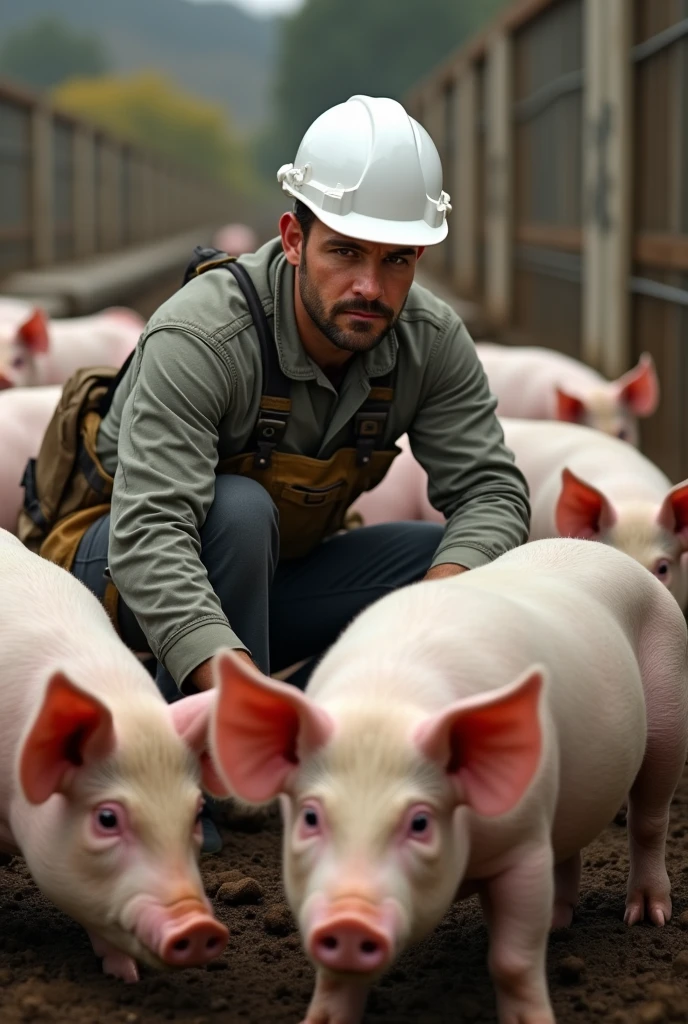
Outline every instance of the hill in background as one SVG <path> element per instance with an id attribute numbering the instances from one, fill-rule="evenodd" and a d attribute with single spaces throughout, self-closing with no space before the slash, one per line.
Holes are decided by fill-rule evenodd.
<path id="1" fill-rule="evenodd" d="M 127 73 L 144 69 L 156 69 L 172 77 L 184 88 L 221 104 L 228 113 L 234 126 L 242 132 L 253 134 L 264 126 L 270 112 L 270 96 L 277 43 L 278 21 L 274 19 L 256 18 L 226 2 L 191 3 L 186 0 L 116 0 L 106 3 L 101 0 L 21 0 L 0 0 L 0 32 L 4 36 L 9 32 L 27 27 L 40 18 L 50 15 L 61 20 L 73 30 L 101 38 L 115 73 Z"/>

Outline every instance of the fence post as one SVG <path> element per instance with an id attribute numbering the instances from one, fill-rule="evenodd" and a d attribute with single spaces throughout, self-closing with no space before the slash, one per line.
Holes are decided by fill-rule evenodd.
<path id="1" fill-rule="evenodd" d="M 630 266 L 631 224 L 631 70 L 629 57 L 632 23 L 632 5 L 625 0 L 584 0 L 586 66 L 585 70 L 583 170 L 584 191 L 583 266 L 583 354 L 586 361 L 612 378 L 627 370 L 630 356 L 628 279 Z"/>
<path id="2" fill-rule="evenodd" d="M 74 169 L 73 182 L 74 238 L 75 257 L 87 256 L 93 253 L 96 247 L 95 234 L 95 180 L 94 137 L 92 131 L 83 126 L 75 124 L 73 142 L 73 163 Z"/>
<path id="3" fill-rule="evenodd" d="M 507 324 L 511 315 L 513 283 L 513 240 L 512 236 L 513 178 L 513 141 L 511 109 L 512 88 L 512 40 L 508 34 L 501 32 L 492 37 L 488 45 L 486 70 L 487 152 L 486 183 L 487 192 L 485 210 L 487 255 L 485 288 L 487 313 L 491 322 L 498 326 Z"/>
<path id="4" fill-rule="evenodd" d="M 53 163 L 53 121 L 49 111 L 39 100 L 33 108 L 31 116 L 31 180 L 33 261 L 36 266 L 43 266 L 52 263 L 54 259 Z"/>
<path id="5" fill-rule="evenodd" d="M 449 237 L 453 237 L 453 246 L 456 290 L 463 296 L 472 297 L 477 289 L 478 175 L 477 125 L 478 109 L 478 85 L 475 65 L 471 62 L 463 68 L 457 79 L 455 170 L 454 180 L 451 184 L 453 208 Z"/>

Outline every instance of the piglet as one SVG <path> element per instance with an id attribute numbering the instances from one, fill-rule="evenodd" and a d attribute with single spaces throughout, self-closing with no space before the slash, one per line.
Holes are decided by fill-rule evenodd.
<path id="1" fill-rule="evenodd" d="M 36 882 L 47 897 L 86 928 L 106 973 L 131 981 L 137 980 L 137 960 L 156 967 L 201 966 L 223 952 L 228 930 L 214 918 L 199 875 L 201 785 L 219 795 L 224 791 L 204 752 L 207 717 L 196 695 L 167 706 L 147 671 L 118 638 L 104 610 L 89 590 L 64 570 L 28 551 L 8 532 L 0 530 L 0 689 L 3 711 L 0 727 L 0 848 L 23 855 Z"/>
<path id="2" fill-rule="evenodd" d="M 62 384 L 78 369 L 89 366 L 120 366 L 136 345 L 145 322 L 133 311 L 126 308 L 112 307 L 91 316 L 50 320 L 37 308 L 21 315 L 3 314 L 0 306 L 0 388 L 58 384 Z"/>
<path id="3" fill-rule="evenodd" d="M 684 610 L 688 604 L 688 479 L 673 485 L 664 473 L 647 458 L 631 446 L 586 427 L 570 424 L 503 419 L 502 423 L 506 442 L 528 482 L 532 509 L 530 540 L 563 536 L 601 541 L 629 554 L 658 577 Z"/>
<path id="4" fill-rule="evenodd" d="M 485 370 L 492 393 L 498 398 L 497 415 L 531 419 L 560 420 L 583 424 L 638 445 L 637 418 L 653 415 L 659 403 L 659 384 L 652 357 L 643 352 L 637 365 L 617 380 L 610 382 L 590 367 L 561 353 L 546 348 L 509 346 L 479 341 L 476 350 Z"/>
<path id="5" fill-rule="evenodd" d="M 671 916 L 670 885 L 664 862 L 670 800 L 683 769 L 688 741 L 688 689 L 685 622 L 675 602 L 653 576 L 615 549 L 580 541 L 556 539 L 526 545 L 460 577 L 421 583 L 393 592 L 368 608 L 348 627 L 316 668 L 305 693 L 261 675 L 228 651 L 216 657 L 217 694 L 209 733 L 213 760 L 232 792 L 256 805 L 280 795 L 284 820 L 284 884 L 318 979 L 305 1024 L 356 1024 L 361 1018 L 368 988 L 409 944 L 436 927 L 461 885 L 463 895 L 478 888 L 490 931 L 489 967 L 495 984 L 500 1024 L 555 1024 L 544 973 L 548 930 L 570 924 L 578 892 L 582 849 L 602 831 L 629 792 L 630 869 L 624 918 L 629 926 L 645 918 L 661 927 Z"/>
<path id="6" fill-rule="evenodd" d="M 662 470 L 631 446 L 585 426 L 503 418 L 501 422 L 506 443 L 513 452 L 529 486 L 532 510 L 530 540 L 566 535 L 605 542 L 632 556 L 661 580 L 684 610 L 688 605 L 688 479 L 673 486 Z M 381 484 L 358 498 L 347 515 L 349 525 L 372 525 L 395 520 L 414 519 L 444 523 L 444 517 L 429 503 L 427 475 L 412 454 L 406 434 L 396 442 L 401 450 Z"/>
<path id="7" fill-rule="evenodd" d="M 19 513 L 24 495 L 21 482 L 28 459 L 37 456 L 46 429 L 61 395 L 62 389 L 57 386 L 28 388 L 24 387 L 12 388 L 0 392 L 0 501 L 0 528 L 15 532 Z"/>

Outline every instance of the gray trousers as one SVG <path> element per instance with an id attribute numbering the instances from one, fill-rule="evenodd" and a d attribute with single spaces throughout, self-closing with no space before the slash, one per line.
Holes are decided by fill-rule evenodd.
<path id="1" fill-rule="evenodd" d="M 229 622 L 263 672 L 279 671 L 297 662 L 322 655 L 357 613 L 392 590 L 421 579 L 428 569 L 443 534 L 443 526 L 424 522 L 398 522 L 361 528 L 329 538 L 304 558 L 279 562 L 278 512 L 267 491 L 252 479 L 234 475 L 218 475 L 215 496 L 200 534 L 202 562 Z M 110 514 L 93 523 L 80 543 L 72 571 L 101 601 L 105 592 Z M 123 641 L 134 650 L 148 650 L 148 645 L 137 619 L 123 601 L 119 600 L 119 625 Z M 168 701 L 179 698 L 179 690 L 165 668 L 159 664 L 155 680 Z M 304 686 L 315 660 L 289 680 Z"/>

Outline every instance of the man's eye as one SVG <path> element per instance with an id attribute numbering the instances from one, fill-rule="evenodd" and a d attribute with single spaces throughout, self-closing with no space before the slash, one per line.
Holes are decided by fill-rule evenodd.
<path id="1" fill-rule="evenodd" d="M 391 263 L 396 266 L 404 266 L 408 265 L 408 261 L 406 258 L 399 256 L 391 256 L 387 258 L 387 262 Z"/>
<path id="2" fill-rule="evenodd" d="M 347 256 L 355 255 L 354 250 L 344 248 L 340 248 L 335 250 L 338 255 Z"/>

